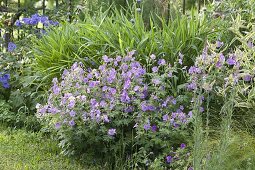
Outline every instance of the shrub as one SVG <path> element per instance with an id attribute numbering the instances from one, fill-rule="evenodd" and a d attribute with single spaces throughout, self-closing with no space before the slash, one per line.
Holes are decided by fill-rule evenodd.
<path id="1" fill-rule="evenodd" d="M 85 69 L 81 63 L 74 63 L 70 70 L 65 70 L 60 81 L 54 77 L 47 104 L 45 106 L 38 104 L 38 116 L 43 119 L 46 117 L 51 124 L 55 125 L 60 142 L 60 146 L 65 154 L 83 154 L 91 151 L 95 156 L 102 155 L 104 159 L 107 158 L 108 162 L 113 162 L 112 166 L 116 167 L 125 166 L 130 168 L 140 166 L 154 166 L 158 165 L 168 167 L 174 167 L 178 166 L 187 167 L 189 163 L 178 158 L 189 159 L 185 156 L 188 146 L 185 150 L 184 144 L 175 155 L 175 150 L 181 143 L 186 143 L 189 147 L 187 136 L 190 134 L 188 130 L 184 130 L 188 125 L 192 117 L 192 111 L 189 110 L 190 104 L 190 97 L 182 95 L 185 91 L 185 86 L 177 86 L 176 83 L 178 79 L 176 75 L 177 69 L 181 66 L 182 56 L 175 62 L 175 66 L 170 66 L 165 59 L 155 59 L 156 55 L 152 55 L 148 60 L 148 64 L 146 70 L 133 56 L 134 52 L 130 52 L 127 56 L 123 57 L 110 58 L 103 55 L 103 64 L 97 69 Z"/>

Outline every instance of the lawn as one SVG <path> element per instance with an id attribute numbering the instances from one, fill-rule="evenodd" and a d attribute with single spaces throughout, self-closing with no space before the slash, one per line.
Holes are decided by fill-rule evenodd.
<path id="1" fill-rule="evenodd" d="M 66 157 L 60 155 L 59 149 L 57 146 L 57 142 L 52 140 L 45 137 L 40 133 L 31 133 L 24 130 L 14 130 L 8 129 L 4 126 L 0 126 L 0 169 L 3 170 L 55 170 L 62 169 L 69 170 L 92 169 L 94 168 L 85 167 L 75 160 L 72 160 Z"/>

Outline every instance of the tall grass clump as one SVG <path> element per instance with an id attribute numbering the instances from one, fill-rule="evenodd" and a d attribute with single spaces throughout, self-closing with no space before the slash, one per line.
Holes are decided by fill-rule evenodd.
<path id="1" fill-rule="evenodd" d="M 136 50 L 137 52 L 136 58 L 140 61 L 145 64 L 146 56 L 152 54 L 152 53 L 161 57 L 172 63 L 179 56 L 179 52 L 190 58 L 184 58 L 184 64 L 191 65 L 195 56 L 199 54 L 203 48 L 206 37 L 211 31 L 210 23 L 202 18 L 195 12 L 190 16 L 178 16 L 168 22 L 166 19 L 160 18 L 160 24 L 156 23 L 151 17 L 149 26 L 146 26 L 142 18 L 142 14 L 136 12 L 133 14 L 125 14 L 116 10 L 111 16 L 107 12 L 101 13 L 96 17 L 87 17 L 85 21 L 82 21 L 75 24 L 64 23 L 59 27 L 49 32 L 39 40 L 37 38 L 33 43 L 33 50 L 35 57 L 35 61 L 32 67 L 42 76 L 41 80 L 45 83 L 51 78 L 60 75 L 61 70 L 71 65 L 72 62 L 78 61 L 83 62 L 86 66 L 97 65 L 101 64 L 101 57 L 104 55 L 124 55 L 127 51 Z"/>

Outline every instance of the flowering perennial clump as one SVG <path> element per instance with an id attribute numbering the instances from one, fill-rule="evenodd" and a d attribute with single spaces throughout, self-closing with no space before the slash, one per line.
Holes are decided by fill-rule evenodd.
<path id="1" fill-rule="evenodd" d="M 131 51 L 124 57 L 118 56 L 114 59 L 107 56 L 102 57 L 103 64 L 96 69 L 87 68 L 85 69 L 82 63 L 74 63 L 70 70 L 64 70 L 60 82 L 56 77 L 52 81 L 52 85 L 46 106 L 39 104 L 36 106 L 38 110 L 38 117 L 42 118 L 50 116 L 59 134 L 66 133 L 65 136 L 69 133 L 64 129 L 75 129 L 78 131 L 72 133 L 73 136 L 83 134 L 85 143 L 87 137 L 90 141 L 92 136 L 97 136 L 96 141 L 113 141 L 117 142 L 121 138 L 127 138 L 122 140 L 131 141 L 130 134 L 135 135 L 135 145 L 130 147 L 145 145 L 156 135 L 162 141 L 162 145 L 166 145 L 165 149 L 167 154 L 171 148 L 169 130 L 178 133 L 178 129 L 187 125 L 192 119 L 192 112 L 186 104 L 179 104 L 179 99 L 176 98 L 167 91 L 171 90 L 172 84 L 167 80 L 174 78 L 176 68 L 167 63 L 164 58 L 157 60 L 155 55 L 151 55 L 150 62 L 153 68 L 146 68 L 142 66 L 140 62 L 136 61 L 134 57 L 135 52 Z M 150 152 L 152 148 L 159 145 L 153 143 L 150 148 L 146 148 L 146 152 Z M 147 71 L 152 69 L 152 73 Z M 95 145 L 94 140 L 91 144 Z M 169 136 L 164 138 L 160 136 Z"/>

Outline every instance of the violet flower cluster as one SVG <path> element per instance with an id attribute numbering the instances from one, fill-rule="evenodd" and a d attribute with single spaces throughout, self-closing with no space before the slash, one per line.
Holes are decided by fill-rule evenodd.
<path id="1" fill-rule="evenodd" d="M 39 116 L 52 115 L 57 117 L 56 127 L 59 129 L 63 126 L 67 126 L 72 127 L 79 124 L 84 124 L 95 123 L 106 126 L 108 130 L 106 133 L 110 136 L 116 135 L 118 130 L 113 124 L 120 119 L 127 119 L 130 123 L 135 122 L 137 129 L 150 130 L 155 133 L 160 127 L 159 123 L 155 123 L 156 117 L 160 117 L 161 122 L 172 126 L 176 128 L 182 124 L 186 124 L 191 117 L 184 112 L 184 107 L 180 106 L 175 113 L 174 108 L 176 109 L 176 99 L 172 96 L 165 95 L 161 96 L 156 94 L 160 90 L 164 89 L 164 79 L 169 78 L 169 73 L 173 73 L 171 69 L 164 59 L 160 59 L 156 62 L 154 55 L 150 56 L 157 64 L 157 68 L 167 67 L 169 69 L 163 74 L 157 73 L 148 81 L 146 78 L 147 73 L 145 68 L 133 57 L 135 51 L 130 51 L 126 57 L 117 56 L 116 58 L 111 58 L 107 56 L 102 56 L 103 64 L 96 69 L 84 69 L 83 63 L 74 63 L 70 70 L 64 70 L 61 81 L 56 78 L 53 79 L 53 83 L 48 100 L 47 105 L 43 106 L 39 104 L 37 106 Z M 169 114 L 169 120 L 165 114 L 171 113 L 169 109 L 173 110 L 173 114 Z M 151 125 L 151 121 L 155 122 Z M 151 90 L 149 86 L 153 87 Z"/>
<path id="2" fill-rule="evenodd" d="M 15 23 L 16 26 L 19 27 L 20 27 L 24 25 L 28 25 L 33 26 L 38 25 L 38 23 L 42 23 L 43 25 L 47 27 L 48 26 L 52 25 L 53 26 L 58 26 L 59 24 L 58 22 L 50 20 L 47 16 L 42 16 L 38 14 L 35 14 L 30 17 L 26 17 L 21 19 L 23 20 L 17 20 Z"/>
<path id="3" fill-rule="evenodd" d="M 195 65 L 190 67 L 188 71 L 190 75 L 190 80 L 187 85 L 187 89 L 192 90 L 196 90 L 198 86 L 202 87 L 206 90 L 212 90 L 213 86 L 218 85 L 216 86 L 221 86 L 219 83 L 222 81 L 215 81 L 221 78 L 224 83 L 223 88 L 225 88 L 229 86 L 233 86 L 237 84 L 242 80 L 245 82 L 251 82 L 254 77 L 254 73 L 251 73 L 252 67 L 251 69 L 247 63 L 251 59 L 242 52 L 237 50 L 235 53 L 223 54 L 222 52 L 209 54 L 207 46 L 204 50 L 203 54 L 196 59 Z M 222 45 L 225 43 L 217 42 L 218 47 L 220 43 Z"/>

